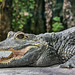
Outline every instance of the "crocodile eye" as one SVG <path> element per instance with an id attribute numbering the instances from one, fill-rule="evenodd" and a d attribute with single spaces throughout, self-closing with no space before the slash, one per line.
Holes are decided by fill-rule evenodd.
<path id="1" fill-rule="evenodd" d="M 17 38 L 20 39 L 24 39 L 24 34 L 21 34 L 17 35 Z"/>
<path id="2" fill-rule="evenodd" d="M 16 35 L 15 38 L 19 40 L 24 40 L 26 37 L 24 33 L 20 33 Z"/>

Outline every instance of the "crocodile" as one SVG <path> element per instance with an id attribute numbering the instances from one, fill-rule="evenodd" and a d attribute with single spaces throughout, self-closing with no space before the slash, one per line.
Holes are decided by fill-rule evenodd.
<path id="1" fill-rule="evenodd" d="M 45 33 L 37 34 L 39 35 L 25 33 L 20 31 L 16 32 L 11 31 L 9 32 L 8 33 L 7 38 L 4 40 L 0 42 L 0 66 L 1 68 L 8 67 L 21 67 L 25 66 L 38 67 L 45 67 L 52 66 L 58 64 L 61 66 L 59 67 L 66 68 L 75 68 L 75 27 L 73 27 L 66 30 L 62 30 L 64 31 L 53 33 L 55 32 L 49 33 Z"/>

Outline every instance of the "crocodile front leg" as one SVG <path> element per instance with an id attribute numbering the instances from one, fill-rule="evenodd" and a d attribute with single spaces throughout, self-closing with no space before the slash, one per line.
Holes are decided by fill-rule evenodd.
<path id="1" fill-rule="evenodd" d="M 53 47 L 49 46 L 47 50 L 46 49 L 36 63 L 36 66 L 47 67 L 45 66 L 50 66 L 61 63 L 59 61 L 58 55 L 56 53 L 55 49 Z"/>
<path id="2" fill-rule="evenodd" d="M 68 61 L 63 64 L 60 65 L 61 68 L 75 68 L 75 54 L 73 57 L 68 60 Z"/>

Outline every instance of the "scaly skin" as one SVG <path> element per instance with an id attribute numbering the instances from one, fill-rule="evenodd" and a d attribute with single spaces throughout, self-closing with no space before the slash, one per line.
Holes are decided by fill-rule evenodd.
<path id="1" fill-rule="evenodd" d="M 22 32 L 18 31 L 20 32 L 14 32 L 10 31 L 8 34 L 7 39 L 1 42 L 0 43 L 0 67 L 12 67 L 27 66 L 51 66 L 57 64 L 61 64 L 60 67 L 66 67 L 68 68 L 75 67 L 75 27 L 72 27 L 72 28 L 59 32 L 55 33 L 51 32 L 53 33 L 48 33 L 36 35 L 32 34 L 26 34 Z M 63 63 L 65 64 L 62 64 Z"/>

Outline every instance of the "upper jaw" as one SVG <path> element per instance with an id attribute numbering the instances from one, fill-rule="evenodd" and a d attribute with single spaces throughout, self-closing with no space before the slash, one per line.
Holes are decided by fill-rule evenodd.
<path id="1" fill-rule="evenodd" d="M 18 48 L 18 50 L 23 48 L 27 46 L 39 46 L 37 47 L 41 46 L 41 43 L 39 42 L 30 41 L 32 42 L 28 41 L 26 41 L 21 43 L 11 42 L 12 41 L 8 42 L 7 41 L 9 40 L 5 41 L 7 40 L 0 42 L 0 51 L 2 49 L 6 50 L 11 48 L 15 49 L 13 48 Z"/>

